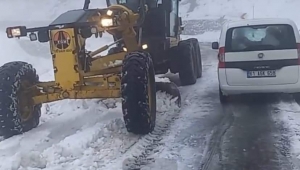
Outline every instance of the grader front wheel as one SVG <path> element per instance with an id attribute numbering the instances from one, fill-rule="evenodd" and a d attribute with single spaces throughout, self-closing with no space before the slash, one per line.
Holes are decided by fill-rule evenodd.
<path id="1" fill-rule="evenodd" d="M 28 98 L 24 95 L 20 95 L 23 89 L 33 85 L 38 82 L 39 78 L 34 68 L 30 64 L 23 62 L 13 62 L 7 63 L 0 67 L 0 135 L 6 138 L 29 131 L 33 128 L 37 127 L 39 123 L 39 119 L 41 115 L 41 104 L 35 106 L 30 104 L 30 98 Z"/>
<path id="2" fill-rule="evenodd" d="M 122 85 L 121 89 L 122 97 L 122 108 L 124 117 L 124 121 L 128 132 L 136 134 L 147 134 L 153 131 L 155 126 L 156 116 L 156 95 L 155 78 L 155 74 L 153 64 L 151 59 L 150 54 L 143 52 L 133 52 L 127 54 L 123 62 L 122 73 Z"/>

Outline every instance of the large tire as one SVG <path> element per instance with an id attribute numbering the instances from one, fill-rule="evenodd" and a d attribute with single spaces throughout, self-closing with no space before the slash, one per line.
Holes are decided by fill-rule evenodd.
<path id="1" fill-rule="evenodd" d="M 179 47 L 179 76 L 181 83 L 181 85 L 185 86 L 186 85 L 192 85 L 196 83 L 197 79 L 197 68 L 196 59 L 194 51 L 195 51 L 193 46 L 192 42 L 187 40 L 182 40 L 184 41 L 180 41 L 178 45 Z"/>
<path id="2" fill-rule="evenodd" d="M 153 65 L 152 60 L 149 53 L 143 52 L 131 52 L 126 55 L 123 62 L 122 73 L 121 87 L 122 103 L 122 107 L 124 118 L 125 125 L 128 131 L 135 134 L 147 134 L 153 131 L 155 126 L 156 116 L 156 95 L 155 78 L 155 74 Z"/>
<path id="3" fill-rule="evenodd" d="M 179 53 L 179 46 L 173 46 L 175 47 L 171 47 L 167 52 L 168 58 L 168 63 L 170 71 L 175 74 L 179 72 L 179 62 L 180 64 L 179 59 L 180 55 L 178 55 Z"/>
<path id="4" fill-rule="evenodd" d="M 26 95 L 27 97 L 20 101 L 20 92 L 25 88 L 36 84 L 39 80 L 38 76 L 35 69 L 30 64 L 23 62 L 18 61 L 16 62 L 11 62 L 7 63 L 0 67 L 0 129 L 0 135 L 6 138 L 26 132 L 38 126 L 41 113 L 41 104 L 36 105 L 31 107 L 27 113 L 26 118 L 24 118 L 25 112 L 20 106 L 22 102 L 29 102 L 33 100 L 30 97 Z M 22 86 L 26 83 L 26 87 Z"/>
<path id="5" fill-rule="evenodd" d="M 194 38 L 191 38 L 187 40 L 191 41 L 194 47 L 195 52 L 196 56 L 197 64 L 197 78 L 201 78 L 202 76 L 202 59 L 200 47 L 198 39 Z"/>

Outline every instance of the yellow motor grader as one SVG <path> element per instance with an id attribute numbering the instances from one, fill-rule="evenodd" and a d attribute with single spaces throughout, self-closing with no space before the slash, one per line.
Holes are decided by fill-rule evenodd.
<path id="1" fill-rule="evenodd" d="M 38 126 L 41 113 L 41 104 L 66 99 L 122 98 L 122 108 L 126 127 L 128 131 L 137 134 L 146 134 L 152 132 L 155 126 L 156 114 L 156 91 L 160 90 L 171 93 L 180 98 L 177 86 L 171 82 L 167 84 L 155 82 L 155 74 L 166 74 L 170 69 L 172 73 L 179 73 L 180 80 L 182 85 L 188 85 L 195 84 L 197 79 L 202 76 L 202 69 L 200 48 L 197 39 L 191 39 L 180 41 L 180 34 L 183 29 L 181 19 L 178 15 L 179 0 L 164 0 L 160 3 L 156 0 L 107 0 L 107 8 L 101 9 L 89 9 L 90 0 L 85 0 L 83 9 L 70 10 L 60 15 L 49 26 L 34 28 L 28 28 L 24 26 L 7 27 L 6 32 L 8 38 L 29 37 L 31 41 L 38 41 L 42 43 L 49 42 L 52 57 L 55 80 L 50 82 L 40 82 L 36 71 L 31 64 L 20 61 L 9 62 L 0 67 L 0 135 L 7 138 L 30 130 Z M 87 39 L 93 36 L 100 38 L 105 31 L 113 36 L 115 42 L 104 46 L 94 51 L 88 51 L 85 47 Z M 100 55 L 100 53 L 108 50 L 107 55 Z"/>

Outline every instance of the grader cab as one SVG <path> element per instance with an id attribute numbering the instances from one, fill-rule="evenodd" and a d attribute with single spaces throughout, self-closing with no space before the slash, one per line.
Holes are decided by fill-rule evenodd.
<path id="1" fill-rule="evenodd" d="M 181 20 L 178 16 L 178 10 L 179 0 L 163 0 L 160 4 L 155 0 L 107 0 L 108 8 L 98 9 L 89 9 L 89 0 L 85 0 L 83 9 L 71 10 L 59 15 L 49 26 L 34 28 L 28 28 L 24 26 L 10 27 L 6 30 L 8 38 L 18 38 L 28 36 L 31 41 L 38 41 L 42 43 L 49 43 L 52 57 L 55 80 L 50 82 L 40 82 L 36 71 L 31 64 L 19 61 L 9 62 L 0 67 L 0 135 L 10 137 L 30 130 L 38 126 L 41 113 L 41 104 L 66 99 L 121 98 L 125 125 L 128 131 L 137 134 L 146 134 L 152 132 L 155 126 L 156 116 L 156 91 L 161 90 L 173 94 L 174 97 L 178 97 L 178 104 L 180 104 L 180 95 L 174 83 L 167 83 L 155 82 L 155 74 L 163 74 L 169 71 L 179 74 L 182 85 L 190 85 L 196 83 L 196 79 L 202 76 L 202 69 L 200 49 L 197 39 L 191 39 L 180 41 L 181 25 Z M 110 33 L 115 41 L 94 51 L 87 51 L 86 46 L 86 39 L 94 36 L 101 39 L 103 33 Z M 106 50 L 109 50 L 107 55 L 99 55 Z"/>

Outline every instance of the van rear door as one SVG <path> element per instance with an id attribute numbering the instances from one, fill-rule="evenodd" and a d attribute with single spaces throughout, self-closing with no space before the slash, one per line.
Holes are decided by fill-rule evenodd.
<path id="1" fill-rule="evenodd" d="M 228 85 L 237 86 L 269 85 L 290 84 L 298 83 L 299 72 L 298 59 L 299 53 L 293 28 L 291 25 L 283 24 L 279 25 L 262 25 L 239 27 L 229 29 L 226 34 L 225 53 L 225 64 L 226 76 Z"/>

